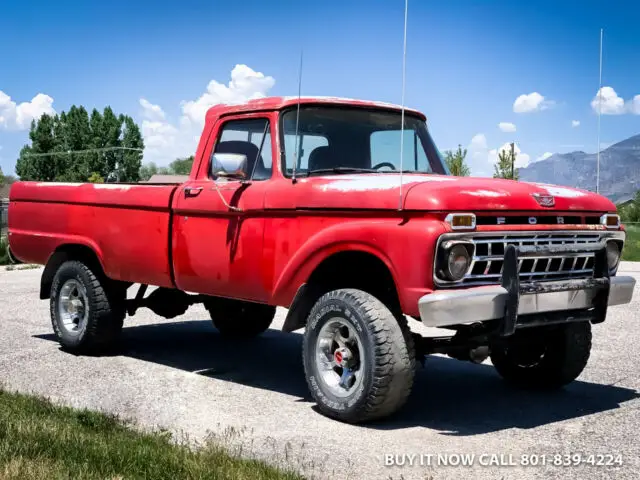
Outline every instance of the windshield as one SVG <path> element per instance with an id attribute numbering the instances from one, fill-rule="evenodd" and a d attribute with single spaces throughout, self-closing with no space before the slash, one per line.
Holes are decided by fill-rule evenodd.
<path id="1" fill-rule="evenodd" d="M 422 119 L 405 113 L 404 132 L 401 134 L 401 113 L 348 107 L 315 107 L 301 106 L 297 120 L 297 107 L 284 112 L 281 117 L 281 143 L 283 151 L 283 170 L 286 176 L 291 176 L 296 155 L 296 123 L 298 123 L 298 151 L 295 174 L 310 175 L 314 173 L 369 172 L 397 173 L 401 170 L 407 172 L 447 174 L 445 164 Z M 404 136 L 402 162 L 400 160 L 401 137 Z"/>

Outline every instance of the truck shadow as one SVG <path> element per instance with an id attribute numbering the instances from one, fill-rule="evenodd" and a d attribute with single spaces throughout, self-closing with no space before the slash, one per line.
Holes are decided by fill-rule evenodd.
<path id="1" fill-rule="evenodd" d="M 505 385 L 490 364 L 477 365 L 442 357 L 429 357 L 424 368 L 419 366 L 412 394 L 406 406 L 396 415 L 378 422 L 367 424 L 364 428 L 389 430 L 420 426 L 440 431 L 444 435 L 468 436 L 515 428 L 527 429 L 619 408 L 622 403 L 640 397 L 637 391 L 622 387 L 592 383 L 578 380 L 560 391 L 548 393 L 518 391 Z M 123 330 L 122 347 L 116 354 L 196 373 L 213 378 L 299 397 L 299 401 L 312 403 L 304 377 L 301 358 L 301 335 L 294 333 L 289 334 L 270 329 L 258 338 L 242 341 L 231 341 L 220 336 L 209 320 L 202 320 L 127 327 Z M 49 334 L 36 337 L 55 341 L 55 337 Z"/>

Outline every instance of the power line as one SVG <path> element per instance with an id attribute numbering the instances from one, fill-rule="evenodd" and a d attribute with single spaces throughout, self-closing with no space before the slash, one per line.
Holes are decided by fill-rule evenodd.
<path id="1" fill-rule="evenodd" d="M 51 156 L 58 155 L 66 155 L 76 153 L 104 152 L 118 150 L 123 150 L 136 151 L 143 152 L 143 149 L 139 148 L 131 147 L 103 147 L 105 148 L 100 148 L 80 150 L 71 150 L 54 152 L 44 153 L 26 153 L 22 156 L 29 157 Z"/>

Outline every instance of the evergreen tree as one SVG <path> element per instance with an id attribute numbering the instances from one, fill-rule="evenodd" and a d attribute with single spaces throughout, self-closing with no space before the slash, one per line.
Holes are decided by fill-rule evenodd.
<path id="1" fill-rule="evenodd" d="M 457 151 L 454 152 L 448 151 L 445 154 L 445 162 L 451 174 L 455 176 L 470 176 L 470 168 L 466 165 L 465 160 L 467 152 L 467 148 L 463 150 L 459 144 Z"/>
<path id="2" fill-rule="evenodd" d="M 494 167 L 494 178 L 499 178 L 519 180 L 519 173 L 515 166 L 517 155 L 514 151 L 513 155 L 510 150 L 505 149 L 499 152 L 498 160 Z"/>
<path id="3" fill-rule="evenodd" d="M 16 171 L 22 180 L 87 182 L 91 177 L 92 181 L 117 180 L 124 182 L 133 182 L 138 181 L 142 155 L 141 151 L 119 149 L 125 146 L 130 148 L 143 149 L 144 145 L 140 130 L 131 117 L 115 114 L 111 107 L 106 107 L 102 113 L 95 109 L 89 115 L 85 107 L 73 105 L 68 111 L 53 116 L 44 115 L 37 121 L 32 122 L 29 137 L 32 144 L 23 146 L 16 167 Z"/>
<path id="4" fill-rule="evenodd" d="M 119 167 L 120 181 L 133 182 L 139 181 L 140 177 L 140 170 L 142 163 L 144 144 L 141 132 L 137 124 L 128 116 L 124 116 L 122 120 L 124 127 L 122 146 L 127 148 L 127 150 L 120 150 L 121 160 Z"/>

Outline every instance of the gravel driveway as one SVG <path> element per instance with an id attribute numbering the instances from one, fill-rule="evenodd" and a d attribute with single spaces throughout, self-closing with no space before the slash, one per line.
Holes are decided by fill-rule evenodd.
<path id="1" fill-rule="evenodd" d="M 236 343 L 222 340 L 202 307 L 193 307 L 182 317 L 167 321 L 144 309 L 125 323 L 123 348 L 119 355 L 103 357 L 80 357 L 62 352 L 52 336 L 47 301 L 38 300 L 40 270 L 0 271 L 0 381 L 9 389 L 42 394 L 62 403 L 114 412 L 137 422 L 141 427 L 166 427 L 198 440 L 212 434 L 238 452 L 293 466 L 311 477 L 344 479 L 411 478 L 581 478 L 636 478 L 640 467 L 640 403 L 638 391 L 640 387 L 640 290 L 631 305 L 611 309 L 607 322 L 594 327 L 594 346 L 590 363 L 580 379 L 561 392 L 528 394 L 505 387 L 490 364 L 475 365 L 441 357 L 431 357 L 418 372 L 415 388 L 407 407 L 395 418 L 366 426 L 349 426 L 323 417 L 313 408 L 303 376 L 300 352 L 301 334 L 285 334 L 275 329 L 254 340 Z M 578 467 L 552 466 L 554 454 L 580 454 L 586 463 Z M 622 466 L 588 465 L 590 455 L 621 455 Z M 546 460 L 547 466 L 520 466 L 524 454 Z M 462 454 L 474 455 L 472 466 L 450 466 L 442 463 L 463 461 Z M 640 266 L 625 263 L 623 269 L 640 279 Z M 279 312 L 274 328 L 282 324 L 284 310 Z M 607 461 L 607 457 L 594 457 L 595 461 Z"/>

